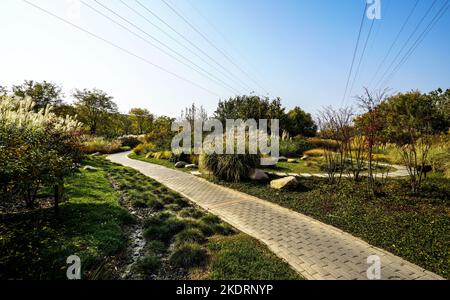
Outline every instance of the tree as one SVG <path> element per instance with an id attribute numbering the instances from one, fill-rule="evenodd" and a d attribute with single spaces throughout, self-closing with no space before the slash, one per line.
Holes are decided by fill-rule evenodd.
<path id="1" fill-rule="evenodd" d="M 285 116 L 285 109 L 282 107 L 280 97 L 269 101 L 269 98 L 262 98 L 258 96 L 238 96 L 225 101 L 220 101 L 214 116 L 225 124 L 226 119 L 240 119 L 244 120 L 253 119 L 257 120 L 264 119 L 275 119 L 284 120 Z"/>
<path id="2" fill-rule="evenodd" d="M 357 97 L 357 100 L 361 109 L 363 110 L 363 114 L 355 119 L 356 126 L 364 142 L 367 153 L 368 169 L 367 183 L 368 191 L 373 194 L 375 191 L 375 173 L 373 172 L 374 168 L 374 152 L 377 145 L 384 142 L 383 129 L 385 125 L 384 117 L 379 107 L 386 98 L 387 90 L 375 93 L 370 92 L 366 87 L 365 90 L 365 94 Z"/>
<path id="3" fill-rule="evenodd" d="M 208 119 L 208 115 L 206 110 L 205 110 L 203 106 L 197 107 L 195 103 L 193 103 L 190 107 L 186 107 L 184 111 L 181 112 L 181 120 L 190 122 L 191 126 L 191 128 L 194 128 L 194 123 L 196 120 L 205 121 Z"/>
<path id="4" fill-rule="evenodd" d="M 137 134 L 141 135 L 150 131 L 154 118 L 154 116 L 146 109 L 138 108 L 134 108 L 130 110 L 129 115 Z"/>
<path id="5" fill-rule="evenodd" d="M 172 140 L 175 134 L 171 129 L 173 121 L 175 123 L 175 119 L 168 117 L 164 116 L 160 116 L 154 121 L 151 132 L 146 135 L 146 141 L 153 144 L 157 149 L 164 150 L 170 149 Z"/>
<path id="6" fill-rule="evenodd" d="M 404 163 L 408 170 L 410 177 L 410 184 L 413 193 L 417 192 L 421 185 L 429 151 L 432 145 L 432 138 L 434 134 L 439 133 L 442 129 L 442 120 L 438 107 L 432 97 L 422 94 L 418 90 L 406 93 L 400 93 L 391 97 L 383 103 L 379 107 L 383 115 L 383 123 L 385 123 L 384 133 L 390 142 L 395 144 L 401 153 Z"/>
<path id="7" fill-rule="evenodd" d="M 84 123 L 88 127 L 91 134 L 94 135 L 96 134 L 100 124 L 112 114 L 118 111 L 117 105 L 112 101 L 113 97 L 109 96 L 104 92 L 100 90 L 96 89 L 90 90 L 85 89 L 83 90 L 76 90 L 73 96 L 76 100 L 74 104 L 76 108 L 80 121 Z"/>
<path id="8" fill-rule="evenodd" d="M 62 104 L 61 96 L 63 96 L 61 87 L 53 83 L 45 81 L 41 82 L 36 82 L 32 80 L 27 80 L 21 85 L 13 86 L 12 90 L 14 95 L 21 98 L 30 97 L 35 104 L 35 111 L 44 108 L 49 105 L 54 106 L 58 106 Z"/>
<path id="9" fill-rule="evenodd" d="M 285 128 L 291 136 L 296 136 L 300 135 L 306 137 L 312 137 L 316 135 L 317 131 L 317 126 L 313 120 L 312 115 L 303 111 L 300 107 L 296 107 L 288 112 L 286 117 L 286 121 Z"/>
<path id="10" fill-rule="evenodd" d="M 450 125 L 450 89 L 447 89 L 445 92 L 441 89 L 437 89 L 437 90 L 430 92 L 427 96 L 432 102 L 435 109 L 436 115 L 434 127 L 436 131 L 437 130 L 443 133 L 448 133 Z"/>

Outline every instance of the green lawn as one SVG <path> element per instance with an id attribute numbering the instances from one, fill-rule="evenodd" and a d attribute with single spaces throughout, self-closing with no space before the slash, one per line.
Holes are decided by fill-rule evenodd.
<path id="1" fill-rule="evenodd" d="M 221 181 L 215 181 L 217 183 L 280 205 L 310 216 L 325 223 L 330 224 L 361 238 L 373 245 L 382 248 L 434 272 L 446 278 L 450 278 L 450 180 L 439 176 L 430 176 L 426 182 L 421 193 L 417 195 L 410 195 L 408 182 L 403 179 L 390 179 L 384 193 L 370 199 L 365 192 L 365 182 L 360 183 L 355 186 L 351 180 L 343 179 L 343 184 L 339 187 L 328 185 L 325 179 L 313 178 L 301 178 L 301 184 L 296 190 L 282 191 L 271 189 L 265 184 L 260 184 L 251 182 L 229 183 Z"/>
<path id="2" fill-rule="evenodd" d="M 92 278 L 96 270 L 104 264 L 105 258 L 119 254 L 126 244 L 126 237 L 121 227 L 131 219 L 128 214 L 118 203 L 119 195 L 110 185 L 103 171 L 91 172 L 82 171 L 68 179 L 65 187 L 69 201 L 60 206 L 60 220 L 55 219 L 53 209 L 41 209 L 30 212 L 0 215 L 0 239 L 1 243 L 0 252 L 0 279 L 66 279 L 66 258 L 71 255 L 78 255 L 81 259 L 83 271 L 83 278 Z"/>

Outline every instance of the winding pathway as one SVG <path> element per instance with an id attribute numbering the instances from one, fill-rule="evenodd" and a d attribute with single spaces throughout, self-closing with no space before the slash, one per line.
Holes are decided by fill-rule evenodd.
<path id="1" fill-rule="evenodd" d="M 437 275 L 381 249 L 372 246 L 360 239 L 329 225 L 320 222 L 304 215 L 249 195 L 214 184 L 190 174 L 160 166 L 128 158 L 128 153 L 120 153 L 107 157 L 113 162 L 136 169 L 145 175 L 154 179 L 187 198 L 194 203 L 218 216 L 239 230 L 248 234 L 266 244 L 275 254 L 284 259 L 296 270 L 307 279 L 367 279 L 368 257 L 374 255 L 378 256 L 381 261 L 381 279 L 443 279 Z"/>

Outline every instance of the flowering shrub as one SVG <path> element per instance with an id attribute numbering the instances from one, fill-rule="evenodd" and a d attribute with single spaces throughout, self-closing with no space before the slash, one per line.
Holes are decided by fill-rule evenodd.
<path id="1" fill-rule="evenodd" d="M 24 99 L 15 97 L 1 96 L 0 101 L 0 200 L 24 200 L 29 208 L 33 206 L 38 192 L 42 187 L 55 186 L 55 197 L 57 189 L 59 198 L 64 178 L 75 170 L 81 158 L 80 143 L 80 132 L 81 124 L 70 117 L 61 118 L 52 113 L 51 107 L 47 107 L 36 112 L 34 110 L 35 104 L 29 99 Z"/>

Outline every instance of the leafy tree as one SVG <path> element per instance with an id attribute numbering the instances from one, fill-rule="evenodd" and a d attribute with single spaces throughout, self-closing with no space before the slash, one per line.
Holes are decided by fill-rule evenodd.
<path id="1" fill-rule="evenodd" d="M 269 100 L 269 98 L 261 98 L 258 96 L 238 96 L 225 101 L 220 101 L 217 109 L 215 112 L 215 117 L 225 123 L 226 119 L 241 119 L 245 120 L 249 119 L 253 119 L 257 120 L 262 119 L 277 119 L 284 120 L 285 116 L 285 109 L 282 107 L 280 98 Z"/>
<path id="2" fill-rule="evenodd" d="M 450 89 L 447 89 L 445 92 L 441 89 L 437 89 L 436 91 L 432 91 L 427 95 L 431 100 L 436 111 L 437 115 L 434 126 L 435 130 L 438 130 L 444 133 L 448 133 L 450 125 Z"/>
<path id="3" fill-rule="evenodd" d="M 181 112 L 181 120 L 190 122 L 191 126 L 191 128 L 194 128 L 194 122 L 197 120 L 205 121 L 208 119 L 208 115 L 206 110 L 205 110 L 203 106 L 197 107 L 195 103 L 193 103 L 190 107 L 186 107 L 184 111 Z"/>
<path id="4" fill-rule="evenodd" d="M 70 117 L 60 118 L 51 112 L 51 107 L 36 112 L 31 98 L 21 99 L 2 96 L 0 100 L 0 190 L 0 198 L 5 198 L 10 200 L 23 199 L 29 208 L 33 207 L 39 188 L 55 186 L 55 210 L 57 210 L 59 201 L 62 195 L 62 189 L 64 178 L 73 172 L 81 158 L 81 141 L 79 135 L 80 124 Z"/>
<path id="5" fill-rule="evenodd" d="M 102 91 L 97 89 L 91 90 L 83 89 L 85 90 L 76 90 L 73 96 L 76 100 L 75 105 L 80 121 L 84 123 L 88 127 L 91 134 L 93 135 L 97 134 L 98 129 L 102 123 L 106 123 L 105 120 L 109 120 L 110 114 L 117 113 L 118 109 L 116 103 L 112 101 L 113 98 Z"/>
<path id="6" fill-rule="evenodd" d="M 0 98 L 1 96 L 5 96 L 9 93 L 8 92 L 7 88 L 1 85 L 0 86 Z"/>
<path id="7" fill-rule="evenodd" d="M 30 97 L 35 104 L 35 110 L 40 110 L 38 109 L 44 108 L 48 105 L 55 106 L 61 105 L 62 103 L 61 97 L 63 96 L 61 87 L 53 83 L 45 81 L 41 82 L 36 82 L 32 80 L 25 80 L 24 84 L 13 86 L 12 90 L 14 95 L 21 98 Z"/>
<path id="8" fill-rule="evenodd" d="M 172 140 L 174 136 L 174 132 L 172 132 L 171 128 L 173 121 L 174 123 L 176 119 L 165 116 L 161 116 L 156 119 L 153 124 L 151 132 L 146 135 L 146 141 L 153 144 L 157 149 L 164 150 L 170 149 Z"/>
<path id="9" fill-rule="evenodd" d="M 129 115 L 137 134 L 141 135 L 149 131 L 151 128 L 154 118 L 154 116 L 146 109 L 138 108 L 134 108 L 130 110 Z"/>
<path id="10" fill-rule="evenodd" d="M 313 120 L 312 115 L 303 111 L 300 107 L 296 107 L 287 113 L 286 120 L 284 126 L 286 131 L 288 131 L 291 136 L 297 136 L 299 135 L 307 137 L 314 137 L 317 132 L 317 126 Z"/>

